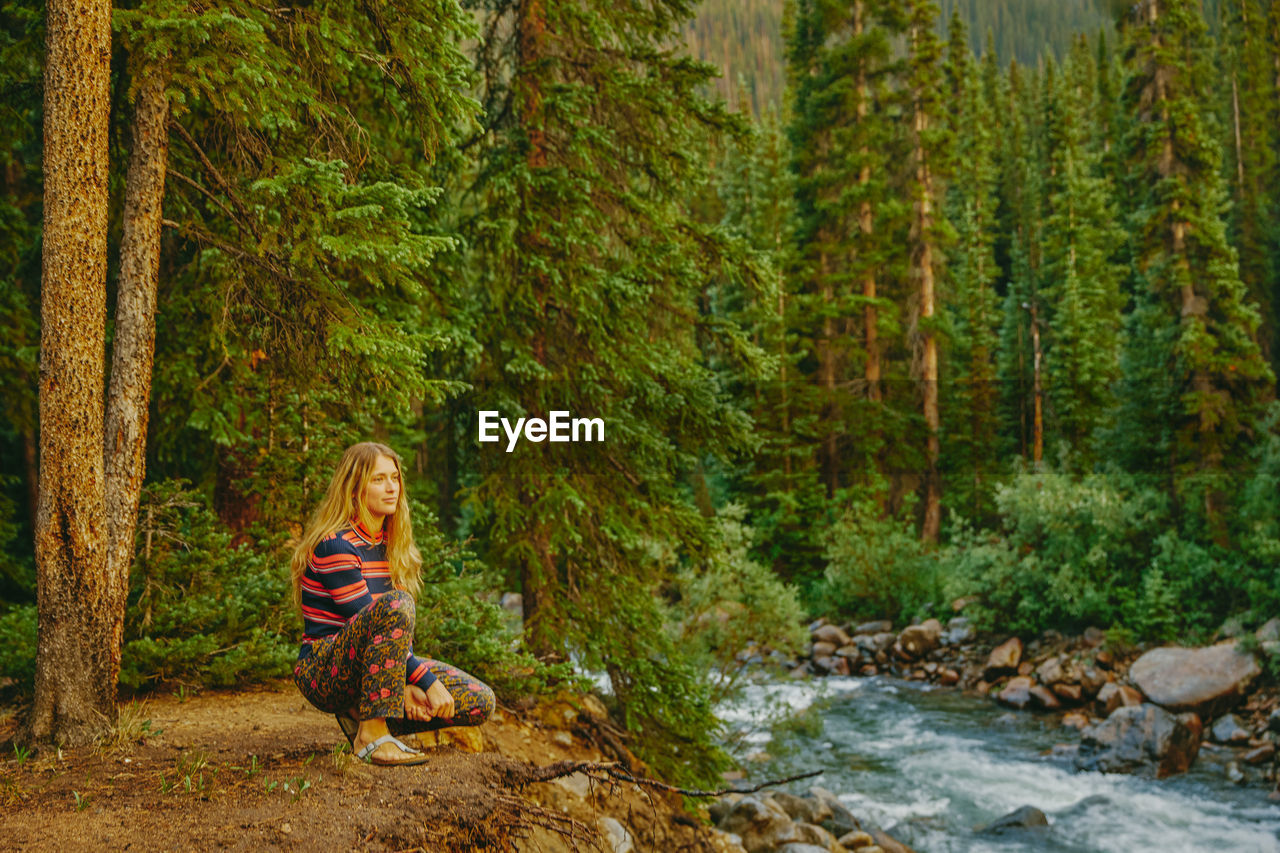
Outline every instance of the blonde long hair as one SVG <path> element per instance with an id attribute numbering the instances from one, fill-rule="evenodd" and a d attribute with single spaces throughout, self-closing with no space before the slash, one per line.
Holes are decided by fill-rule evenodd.
<path id="1" fill-rule="evenodd" d="M 344 453 L 330 482 L 326 493 L 293 553 L 291 567 L 294 603 L 301 610 L 301 583 L 311 556 L 318 543 L 344 527 L 357 517 L 367 530 L 372 528 L 372 518 L 365 506 L 363 497 L 378 459 L 383 456 L 390 458 L 401 476 L 401 485 L 395 512 L 384 519 L 383 531 L 392 588 L 405 591 L 416 597 L 421 587 L 422 557 L 414 542 L 410 514 L 400 458 L 389 446 L 372 442 L 362 442 L 349 447 Z"/>

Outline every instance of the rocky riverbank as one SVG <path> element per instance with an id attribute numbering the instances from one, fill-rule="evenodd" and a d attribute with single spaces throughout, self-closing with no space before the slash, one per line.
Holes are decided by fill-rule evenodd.
<path id="1" fill-rule="evenodd" d="M 1079 732 L 1079 740 L 1060 748 L 1073 753 L 1077 769 L 1148 774 L 1163 777 L 1183 772 L 1197 760 L 1214 762 L 1232 782 L 1270 786 L 1278 801 L 1277 742 L 1280 738 L 1280 690 L 1264 681 L 1259 660 L 1280 652 L 1280 619 L 1273 619 L 1250 636 L 1227 628 L 1221 643 L 1203 648 L 1164 647 L 1142 650 L 1108 643 L 1105 632 L 1093 628 L 1074 638 L 1051 632 L 1025 642 L 1020 638 L 977 634 L 968 618 L 960 614 L 944 625 L 934 618 L 896 630 L 887 620 L 843 625 L 822 618 L 809 626 L 811 642 L 799 661 L 773 653 L 769 659 L 788 668 L 793 676 L 818 675 L 889 676 L 978 693 L 1009 709 L 1054 715 L 1064 727 Z"/>
<path id="2" fill-rule="evenodd" d="M 797 796 L 782 792 L 727 795 L 710 808 L 710 816 L 729 849 L 743 850 L 750 853 L 912 853 L 910 849 L 880 828 L 861 821 L 827 789 L 815 786 L 810 788 L 807 796 Z"/>

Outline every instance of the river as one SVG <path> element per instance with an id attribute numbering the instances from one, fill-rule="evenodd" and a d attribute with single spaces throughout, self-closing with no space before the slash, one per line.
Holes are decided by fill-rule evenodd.
<path id="1" fill-rule="evenodd" d="M 1124 775 L 1074 772 L 1069 754 L 1054 745 L 1078 743 L 1079 737 L 1046 717 L 1006 711 L 981 698 L 923 684 L 885 678 L 836 678 L 767 682 L 749 686 L 742 700 L 720 711 L 749 749 L 767 754 L 748 763 L 751 781 L 783 777 L 817 768 L 826 771 L 819 777 L 790 785 L 787 789 L 800 795 L 813 783 L 833 790 L 855 814 L 879 824 L 921 853 L 1193 853 L 1280 853 L 1280 804 L 1269 802 L 1263 787 L 1237 787 L 1224 778 L 1223 765 L 1204 753 L 1188 774 L 1160 781 Z M 995 837 L 978 835 L 973 829 L 1027 804 L 1047 814 L 1051 828 Z M 758 721 L 770 716 L 782 720 L 764 730 Z"/>

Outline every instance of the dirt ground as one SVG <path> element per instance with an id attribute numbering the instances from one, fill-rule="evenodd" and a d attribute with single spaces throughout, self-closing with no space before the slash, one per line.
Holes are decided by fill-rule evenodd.
<path id="1" fill-rule="evenodd" d="M 422 736 L 433 757 L 427 764 L 411 767 L 375 767 L 355 760 L 334 719 L 310 707 L 292 685 L 283 682 L 254 689 L 156 697 L 122 705 L 121 737 L 95 747 L 36 755 L 20 754 L 11 741 L 16 724 L 12 711 L 0 720 L 0 849 L 41 851 L 302 850 L 519 850 L 524 851 L 611 850 L 604 817 L 612 817 L 630 833 L 637 851 L 720 851 L 724 840 L 684 810 L 677 796 L 648 793 L 631 784 L 601 784 L 579 773 L 549 781 L 533 781 L 538 769 L 563 760 L 608 761 L 585 737 L 574 701 L 562 699 L 520 714 L 501 707 L 489 723 L 454 738 Z"/>

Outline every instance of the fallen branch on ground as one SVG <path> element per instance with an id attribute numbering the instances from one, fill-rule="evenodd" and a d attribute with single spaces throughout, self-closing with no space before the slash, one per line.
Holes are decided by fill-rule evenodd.
<path id="1" fill-rule="evenodd" d="M 622 781 L 692 797 L 716 797 L 731 793 L 753 793 L 766 788 L 816 776 L 824 771 L 816 770 L 776 780 L 767 780 L 749 788 L 726 788 L 712 791 L 684 788 L 643 777 L 637 777 L 624 770 L 615 762 L 572 761 L 567 760 L 540 767 L 530 769 L 526 782 L 539 782 L 548 781 L 581 772 L 590 778 L 602 782 Z"/>

